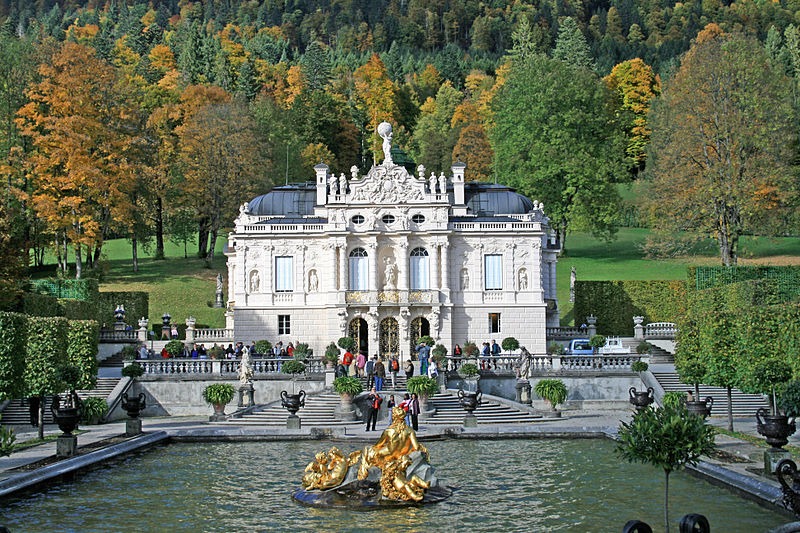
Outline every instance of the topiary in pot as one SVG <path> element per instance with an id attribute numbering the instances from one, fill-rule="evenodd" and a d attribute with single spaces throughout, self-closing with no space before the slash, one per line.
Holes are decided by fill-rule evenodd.
<path id="1" fill-rule="evenodd" d="M 435 344 L 435 340 L 430 336 L 423 336 L 419 338 L 418 338 L 416 343 L 418 346 L 421 342 L 428 346 L 432 346 Z"/>
<path id="2" fill-rule="evenodd" d="M 505 337 L 501 342 L 501 346 L 505 352 L 513 352 L 519 348 L 519 343 L 517 339 L 513 337 Z"/>
<path id="3" fill-rule="evenodd" d="M 534 389 L 535 393 L 550 404 L 551 410 L 555 411 L 557 406 L 566 400 L 568 393 L 567 388 L 563 381 L 556 379 L 541 379 L 536 385 Z"/>
<path id="4" fill-rule="evenodd" d="M 604 346 L 606 342 L 606 337 L 602 335 L 597 334 L 590 337 L 589 343 L 592 347 L 595 354 L 598 350 Z"/>
<path id="5" fill-rule="evenodd" d="M 707 372 L 706 366 L 698 360 L 694 359 L 683 362 L 676 362 L 676 370 L 682 382 L 693 385 L 695 390 L 694 395 L 695 400 L 699 400 L 699 386 L 703 381 Z"/>
<path id="6" fill-rule="evenodd" d="M 664 392 L 665 393 L 662 399 L 662 405 L 666 407 L 667 406 L 676 406 L 685 405 L 686 399 L 686 393 L 677 391 Z"/>
<path id="7" fill-rule="evenodd" d="M 354 397 L 364 391 L 363 390 L 362 383 L 358 378 L 350 376 L 342 376 L 333 380 L 333 387 L 334 391 L 341 395 L 347 395 L 351 397 Z"/>
<path id="8" fill-rule="evenodd" d="M 476 358 L 479 353 L 479 349 L 475 342 L 467 341 L 462 348 L 462 352 L 465 358 Z"/>
<path id="9" fill-rule="evenodd" d="M 337 341 L 337 345 L 341 348 L 347 351 L 351 351 L 355 350 L 356 342 L 353 338 L 349 337 L 342 337 Z"/>
<path id="10" fill-rule="evenodd" d="M 270 356 L 272 355 L 272 345 L 270 341 L 266 340 L 260 340 L 255 342 L 255 353 L 250 355 Z"/>
<path id="11" fill-rule="evenodd" d="M 778 400 L 778 408 L 788 417 L 796 417 L 800 416 L 800 381 L 791 381 L 785 388 Z"/>
<path id="12" fill-rule="evenodd" d="M 121 372 L 122 376 L 127 377 L 134 379 L 142 376 L 144 372 L 143 368 L 137 361 L 123 367 Z"/>
<path id="13" fill-rule="evenodd" d="M 441 344 L 437 344 L 431 351 L 432 359 L 437 363 L 441 363 L 446 357 L 448 352 L 446 347 Z"/>
<path id="14" fill-rule="evenodd" d="M 6 456 L 10 456 L 14 449 L 14 443 L 16 439 L 13 429 L 0 425 L 0 457 Z"/>
<path id="15" fill-rule="evenodd" d="M 309 353 L 309 345 L 306 343 L 298 343 L 294 348 L 294 358 L 300 361 L 304 361 L 308 357 Z"/>
<path id="16" fill-rule="evenodd" d="M 304 363 L 300 361 L 292 359 L 283 363 L 280 370 L 284 373 L 294 375 L 304 373 L 306 368 Z"/>
<path id="17" fill-rule="evenodd" d="M 642 341 L 637 345 L 636 349 L 636 353 L 640 355 L 647 354 L 649 354 L 651 350 L 651 346 L 648 342 L 644 341 Z"/>
<path id="18" fill-rule="evenodd" d="M 119 353 L 122 357 L 123 361 L 132 361 L 137 359 L 137 351 L 135 347 L 131 345 L 127 345 L 121 349 Z"/>
<path id="19" fill-rule="evenodd" d="M 563 355 L 565 352 L 565 348 L 562 344 L 555 342 L 551 342 L 547 348 L 547 353 L 550 355 Z"/>
<path id="20" fill-rule="evenodd" d="M 171 340 L 165 344 L 165 349 L 171 358 L 175 358 L 182 355 L 184 350 L 184 343 L 178 340 Z"/>
<path id="21" fill-rule="evenodd" d="M 465 377 L 471 377 L 475 376 L 479 374 L 479 370 L 476 364 L 467 363 L 460 366 L 458 370 L 459 374 Z"/>
<path id="22" fill-rule="evenodd" d="M 640 374 L 648 370 L 649 366 L 647 362 L 639 360 L 632 363 L 631 368 L 632 371 Z"/>
<path id="23" fill-rule="evenodd" d="M 779 415 L 778 410 L 777 401 L 778 391 L 781 391 L 792 378 L 792 371 L 791 366 L 786 362 L 775 357 L 763 360 L 754 365 L 751 374 L 751 382 L 748 387 L 750 389 L 768 396 L 770 405 L 770 410 L 772 415 Z"/>
<path id="24" fill-rule="evenodd" d="M 223 348 L 216 344 L 214 344 L 208 351 L 209 356 L 214 360 L 222 358 L 224 354 L 225 353 Z"/>
<path id="25" fill-rule="evenodd" d="M 214 406 L 215 410 L 224 413 L 224 406 L 232 401 L 235 395 L 235 389 L 233 385 L 226 383 L 218 383 L 206 386 L 202 393 L 203 399 L 209 404 Z"/>
<path id="26" fill-rule="evenodd" d="M 331 366 L 335 365 L 339 359 L 340 353 L 339 349 L 335 343 L 332 342 L 326 347 L 324 357 L 327 363 Z"/>

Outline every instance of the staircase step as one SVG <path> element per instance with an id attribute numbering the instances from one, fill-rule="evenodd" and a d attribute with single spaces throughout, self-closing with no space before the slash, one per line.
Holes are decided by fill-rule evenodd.
<path id="1" fill-rule="evenodd" d="M 754 417 L 756 410 L 762 407 L 766 408 L 769 406 L 766 398 L 759 394 L 747 394 L 735 389 L 730 392 L 733 417 Z M 701 400 L 709 396 L 713 398 L 712 416 L 727 416 L 728 408 L 727 392 L 726 388 L 701 385 L 699 389 Z M 686 392 L 690 389 L 694 395 L 694 386 L 680 382 L 679 376 L 673 372 L 652 372 L 655 378 L 666 392 Z"/>

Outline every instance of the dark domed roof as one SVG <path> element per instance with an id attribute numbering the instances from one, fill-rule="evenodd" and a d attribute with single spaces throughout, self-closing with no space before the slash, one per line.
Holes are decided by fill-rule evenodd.
<path id="1" fill-rule="evenodd" d="M 476 215 L 523 214 L 531 212 L 534 206 L 531 200 L 504 185 L 469 182 L 465 184 L 465 201 L 471 212 Z"/>
<path id="2" fill-rule="evenodd" d="M 298 216 L 313 215 L 316 198 L 316 192 L 313 184 L 302 184 L 277 187 L 268 193 L 257 197 L 251 200 L 248 205 L 250 214 L 258 216 L 286 216 L 293 215 Z"/>

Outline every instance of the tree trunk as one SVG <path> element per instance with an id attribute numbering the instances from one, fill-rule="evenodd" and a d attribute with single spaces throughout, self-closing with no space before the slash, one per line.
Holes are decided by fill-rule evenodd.
<path id="1" fill-rule="evenodd" d="M 733 423 L 732 406 L 732 387 L 728 385 L 727 390 L 727 398 L 728 406 L 727 410 L 728 422 L 728 430 L 732 432 L 734 429 Z"/>
<path id="2" fill-rule="evenodd" d="M 215 246 L 217 238 L 217 229 L 212 229 L 209 235 L 209 245 L 207 254 L 205 260 L 205 264 L 206 268 L 211 268 L 214 257 Z"/>
<path id="3" fill-rule="evenodd" d="M 102 248 L 102 244 L 99 244 L 95 246 L 93 257 L 93 265 L 97 266 L 98 265 L 101 258 Z"/>
<path id="4" fill-rule="evenodd" d="M 63 266 L 62 273 L 66 276 L 68 273 L 68 242 L 66 237 L 66 233 L 64 233 L 63 238 Z"/>
<path id="5" fill-rule="evenodd" d="M 198 242 L 198 257 L 203 258 L 207 257 L 208 236 L 209 232 L 208 227 L 208 222 L 205 218 L 199 221 Z"/>
<path id="6" fill-rule="evenodd" d="M 45 396 L 40 394 L 39 410 L 38 423 L 38 436 L 40 440 L 44 440 L 44 416 Z"/>
<path id="7" fill-rule="evenodd" d="M 165 259 L 164 242 L 163 206 L 163 201 L 161 197 L 158 197 L 156 202 L 155 221 L 156 247 L 154 259 L 159 260 Z"/>
<path id="8" fill-rule="evenodd" d="M 131 239 L 132 251 L 133 272 L 137 273 L 139 272 L 138 257 L 138 239 L 134 234 Z"/>
<path id="9" fill-rule="evenodd" d="M 75 258 L 76 274 L 75 279 L 81 279 L 82 271 L 82 260 L 80 244 L 75 244 Z"/>
<path id="10" fill-rule="evenodd" d="M 669 533 L 669 478 L 670 472 L 667 470 L 665 470 L 665 494 L 664 509 L 665 531 L 667 533 Z"/>

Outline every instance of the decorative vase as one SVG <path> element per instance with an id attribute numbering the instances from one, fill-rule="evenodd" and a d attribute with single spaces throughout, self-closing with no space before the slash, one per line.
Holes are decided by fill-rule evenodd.
<path id="1" fill-rule="evenodd" d="M 129 398 L 126 392 L 123 395 L 122 407 L 131 419 L 137 419 L 141 410 L 144 410 L 146 406 L 145 398 L 146 398 L 144 393 L 140 393 L 137 397 Z"/>
<path id="2" fill-rule="evenodd" d="M 78 406 L 66 407 L 62 407 L 59 395 L 54 395 L 52 403 L 50 407 L 53 419 L 65 436 L 71 436 L 73 431 L 77 428 L 82 415 L 82 405 L 76 395 L 73 401 Z"/>
<path id="3" fill-rule="evenodd" d="M 711 413 L 713 405 L 713 398 L 709 396 L 704 399 L 706 400 L 698 401 L 687 401 L 686 404 L 687 410 L 691 413 L 695 414 L 704 418 L 708 417 Z"/>
<path id="4" fill-rule="evenodd" d="M 471 391 L 464 391 L 460 389 L 458 392 L 458 396 L 461 407 L 469 413 L 472 414 L 475 409 L 481 404 L 482 393 L 479 391 L 475 392 Z"/>
<path id="5" fill-rule="evenodd" d="M 285 390 L 281 392 L 281 400 L 282 406 L 288 410 L 291 415 L 295 415 L 300 408 L 304 407 L 306 394 L 302 388 L 298 394 L 288 394 Z"/>
<path id="6" fill-rule="evenodd" d="M 637 391 L 634 386 L 629 389 L 630 400 L 628 401 L 635 406 L 637 410 L 642 410 L 654 402 L 654 390 L 652 387 L 648 387 L 645 391 Z"/>
<path id="7" fill-rule="evenodd" d="M 796 432 L 796 427 L 794 417 L 790 422 L 789 417 L 782 415 L 771 415 L 766 408 L 760 408 L 756 411 L 757 429 L 758 433 L 766 437 L 766 442 L 776 449 L 779 449 L 788 443 L 788 437 Z"/>

